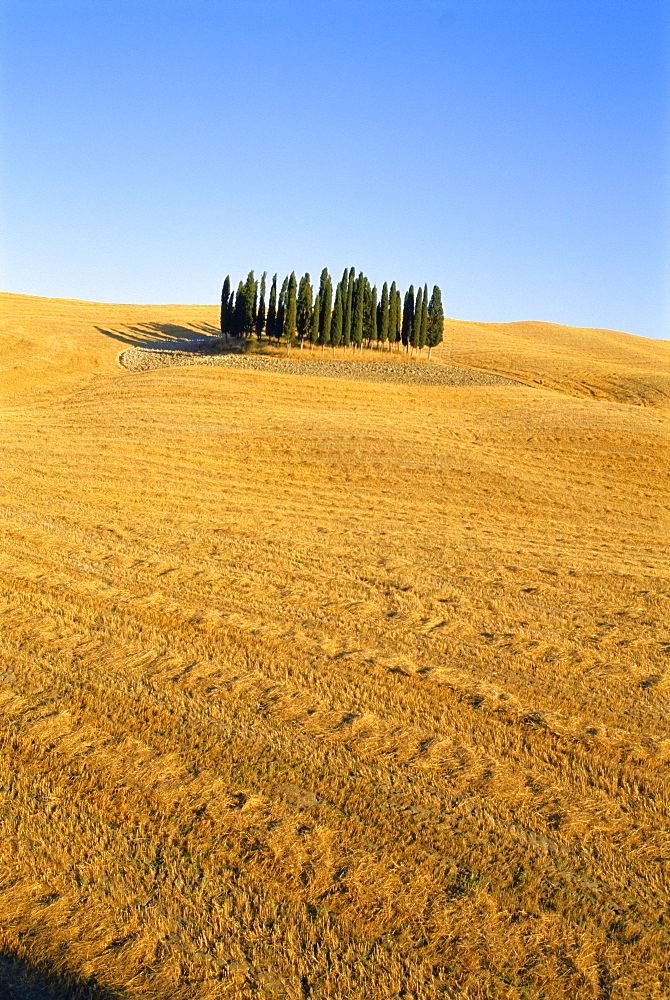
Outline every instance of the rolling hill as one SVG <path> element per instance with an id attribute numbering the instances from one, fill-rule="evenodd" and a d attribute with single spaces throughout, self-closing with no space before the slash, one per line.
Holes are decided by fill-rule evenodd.
<path id="1" fill-rule="evenodd" d="M 670 994 L 668 963 L 670 596 L 668 561 L 670 345 L 611 331 L 579 330 L 542 323 L 484 324 L 448 320 L 434 367 L 450 364 L 506 376 L 512 385 L 418 385 L 197 365 L 128 372 L 116 360 L 124 349 L 206 336 L 216 331 L 218 307 L 114 305 L 4 294 L 0 295 L 0 789 L 0 980 L 9 996 L 131 998 L 552 998 L 661 1000 Z"/>

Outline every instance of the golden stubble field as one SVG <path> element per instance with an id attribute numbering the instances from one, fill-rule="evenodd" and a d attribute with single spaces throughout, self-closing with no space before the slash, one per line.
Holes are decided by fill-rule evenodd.
<path id="1" fill-rule="evenodd" d="M 494 325 L 448 322 L 440 359 L 510 375 L 526 384 L 500 387 L 415 387 L 201 367 L 124 373 L 115 358 L 126 346 L 216 328 L 217 307 L 107 305 L 0 295 L 0 980 L 7 996 L 177 1000 L 208 998 L 576 998 L 588 1000 L 665 1000 L 670 994 L 669 868 L 670 658 L 668 543 L 670 345 L 607 331 L 582 331 L 542 324 Z"/>

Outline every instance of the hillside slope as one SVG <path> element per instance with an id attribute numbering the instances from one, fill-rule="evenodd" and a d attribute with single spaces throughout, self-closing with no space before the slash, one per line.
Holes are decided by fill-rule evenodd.
<path id="1" fill-rule="evenodd" d="M 555 389 L 577 396 L 606 399 L 646 406 L 670 407 L 670 342 L 656 341 L 615 331 L 566 327 L 548 323 L 532 322 L 489 324 L 447 320 L 445 326 L 445 343 L 440 353 L 454 362 L 469 365 L 521 379 L 531 385 Z"/>
<path id="2" fill-rule="evenodd" d="M 550 998 L 664 1000 L 668 996 L 669 708 L 668 415 L 661 395 L 635 396 L 636 405 L 585 395 L 578 386 L 599 384 L 608 351 L 644 378 L 664 349 L 643 340 L 637 363 L 626 335 L 593 335 L 593 359 L 576 334 L 556 332 L 557 343 L 477 328 L 467 349 L 456 332 L 441 356 L 524 379 L 554 379 L 554 386 L 410 386 L 195 366 L 126 373 L 115 362 L 124 346 L 206 333 L 217 324 L 215 306 L 117 306 L 4 296 L 0 383 L 0 985 L 19 991 L 22 967 L 41 999 L 82 996 L 105 1000 L 213 998 Z M 497 353 L 502 335 L 516 345 L 503 362 Z M 585 380 L 571 383 L 568 362 Z"/>
<path id="3" fill-rule="evenodd" d="M 24 386 L 34 393 L 48 393 L 76 379 L 116 373 L 116 358 L 123 348 L 210 335 L 218 330 L 219 314 L 218 306 L 186 305 L 121 305 L 0 293 L 0 397 L 20 394 Z M 572 395 L 666 408 L 670 407 L 670 342 L 650 340 L 615 331 L 575 328 L 536 322 L 487 324 L 449 319 L 445 321 L 445 340 L 434 354 L 435 361 L 469 366 Z"/>

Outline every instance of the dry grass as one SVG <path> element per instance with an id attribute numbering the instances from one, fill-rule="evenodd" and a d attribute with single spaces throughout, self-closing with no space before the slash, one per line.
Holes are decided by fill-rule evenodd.
<path id="1" fill-rule="evenodd" d="M 454 362 L 478 367 L 522 380 L 532 386 L 555 389 L 575 396 L 616 401 L 630 404 L 670 408 L 670 348 L 667 342 L 651 340 L 614 331 L 573 328 L 538 322 L 491 324 L 446 320 L 443 356 L 450 355 Z"/>
<path id="2" fill-rule="evenodd" d="M 114 306 L 4 295 L 0 348 L 1 536 L 0 547 L 0 950 L 74 992 L 74 983 L 113 998 L 504 998 L 663 999 L 668 997 L 669 737 L 667 510 L 669 346 L 609 332 L 529 329 L 451 323 L 442 357 L 519 378 L 533 385 L 477 388 L 410 387 L 209 368 L 172 368 L 137 374 L 120 372 L 115 355 L 131 342 L 215 327 L 216 307 Z"/>

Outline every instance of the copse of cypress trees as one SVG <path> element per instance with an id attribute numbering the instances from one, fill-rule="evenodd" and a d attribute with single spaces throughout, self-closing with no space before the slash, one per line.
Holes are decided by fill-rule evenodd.
<path id="1" fill-rule="evenodd" d="M 429 350 L 428 358 L 430 360 L 432 349 L 442 342 L 444 329 L 444 317 L 441 294 L 441 290 L 438 286 L 434 286 L 428 310 L 426 343 L 428 344 Z"/>
<path id="2" fill-rule="evenodd" d="M 305 340 L 309 334 L 311 323 L 313 306 L 312 302 L 313 292 L 311 282 L 310 274 L 306 273 L 300 280 L 297 296 L 296 311 L 296 326 L 302 350 Z"/>
<path id="3" fill-rule="evenodd" d="M 412 331 L 414 316 L 414 288 L 411 284 L 405 295 L 402 315 L 401 338 L 403 346 L 408 350 Z"/>
<path id="4" fill-rule="evenodd" d="M 403 300 L 395 282 L 384 282 L 380 297 L 363 272 L 352 267 L 344 270 L 333 299 L 333 283 L 327 268 L 322 269 L 318 291 L 312 287 L 310 273 L 305 273 L 298 283 L 295 272 L 285 278 L 278 294 L 278 276 L 274 273 L 266 309 L 267 272 L 263 272 L 260 282 L 255 278 L 254 271 L 250 271 L 245 282 L 239 281 L 236 293 L 232 293 L 230 275 L 225 276 L 221 294 L 220 324 L 222 336 L 244 337 L 255 333 L 260 340 L 264 334 L 279 341 L 282 336 L 286 338 L 288 352 L 298 336 L 302 347 L 307 339 L 313 352 L 314 344 L 321 344 L 323 354 L 327 344 L 347 348 L 350 344 L 362 351 L 362 345 L 393 349 L 393 344 L 421 352 L 428 345 L 430 360 L 432 351 L 443 339 L 444 317 L 440 288 L 435 285 L 429 302 L 427 285 L 419 286 L 415 296 L 414 286 L 410 285 Z"/>
<path id="5" fill-rule="evenodd" d="M 261 338 L 265 327 L 266 319 L 266 307 L 265 302 L 267 273 L 265 270 L 262 275 L 260 286 L 260 295 L 256 319 L 256 334 L 259 339 Z"/>

